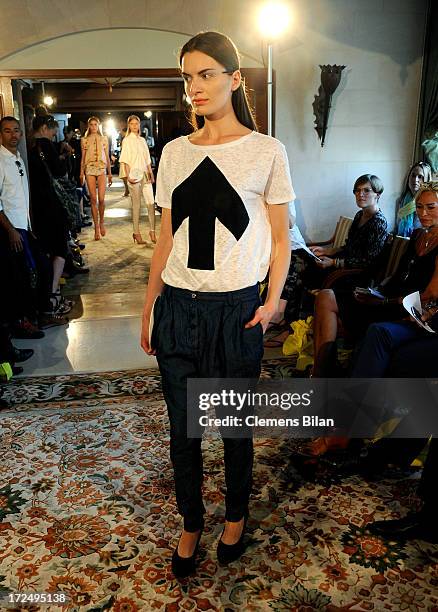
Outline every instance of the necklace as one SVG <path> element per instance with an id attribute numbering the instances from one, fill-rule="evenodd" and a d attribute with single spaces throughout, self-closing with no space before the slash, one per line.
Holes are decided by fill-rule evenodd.
<path id="1" fill-rule="evenodd" d="M 429 230 L 427 229 L 425 229 L 426 238 L 425 243 L 425 248 L 427 249 L 429 242 Z"/>
<path id="2" fill-rule="evenodd" d="M 427 250 L 430 241 L 434 236 L 433 229 L 437 226 L 432 226 L 428 228 L 424 228 L 425 236 L 426 234 L 425 241 L 425 247 Z"/>

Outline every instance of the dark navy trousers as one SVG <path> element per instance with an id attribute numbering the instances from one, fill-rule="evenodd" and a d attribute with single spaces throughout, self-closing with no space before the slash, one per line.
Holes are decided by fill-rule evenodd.
<path id="1" fill-rule="evenodd" d="M 438 337 L 420 328 L 416 323 L 408 321 L 374 323 L 369 326 L 365 337 L 362 342 L 351 374 L 352 378 L 362 378 L 383 377 L 393 372 L 395 377 L 399 376 L 414 377 L 418 376 L 431 377 L 438 377 L 438 361 L 437 357 L 438 343 Z"/>
<path id="2" fill-rule="evenodd" d="M 242 378 L 259 379 L 263 349 L 263 332 L 260 324 L 246 330 L 244 326 L 253 316 L 260 303 L 258 285 L 230 292 L 198 292 L 166 286 L 154 307 L 155 322 L 151 342 L 155 349 L 162 378 L 162 385 L 170 422 L 170 454 L 174 472 L 176 495 L 179 512 L 184 518 L 184 528 L 189 531 L 196 531 L 201 527 L 205 510 L 202 498 L 203 466 L 200 438 L 187 438 L 187 378 Z M 253 443 L 251 438 L 223 438 L 226 488 L 226 520 L 239 521 L 247 511 L 252 484 Z"/>
<path id="3" fill-rule="evenodd" d="M 370 325 L 364 339 L 352 372 L 352 377 L 383 377 L 387 375 L 394 377 L 407 377 L 436 378 L 438 374 L 438 337 L 420 328 L 416 323 L 405 321 L 377 323 Z M 379 451 L 387 462 L 394 459 L 399 461 L 403 456 L 407 466 L 415 458 L 427 442 L 427 438 L 414 438 L 392 437 L 379 441 Z M 438 500 L 435 483 L 438 466 L 438 438 L 432 438 L 426 459 L 418 492 L 427 505 L 428 510 L 436 511 Z M 402 436 L 403 432 L 412 429 L 412 420 L 403 419 L 392 435 Z M 411 419 L 421 419 L 421 404 L 416 411 L 412 413 Z"/>

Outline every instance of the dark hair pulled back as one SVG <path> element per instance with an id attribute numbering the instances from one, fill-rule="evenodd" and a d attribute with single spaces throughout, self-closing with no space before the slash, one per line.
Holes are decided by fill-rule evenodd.
<path id="1" fill-rule="evenodd" d="M 211 57 L 223 66 L 230 73 L 240 69 L 240 64 L 238 51 L 232 40 L 227 36 L 219 32 L 213 31 L 206 31 L 197 34 L 184 44 L 179 53 L 179 65 L 182 66 L 182 60 L 185 54 L 194 51 L 199 51 Z M 250 129 L 257 131 L 257 127 L 254 114 L 249 103 L 245 84 L 243 78 L 240 86 L 232 94 L 232 105 L 238 121 Z M 195 111 L 192 109 L 190 120 L 195 130 L 201 128 L 204 124 L 204 118 L 196 115 Z"/>

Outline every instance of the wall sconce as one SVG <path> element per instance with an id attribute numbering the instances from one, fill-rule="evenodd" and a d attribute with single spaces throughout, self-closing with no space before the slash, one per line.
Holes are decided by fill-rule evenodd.
<path id="1" fill-rule="evenodd" d="M 321 85 L 319 86 L 318 93 L 315 97 L 313 104 L 313 109 L 315 117 L 315 128 L 321 141 L 321 147 L 324 146 L 332 97 L 340 82 L 342 70 L 347 66 L 329 65 L 320 65 L 321 71 Z"/>

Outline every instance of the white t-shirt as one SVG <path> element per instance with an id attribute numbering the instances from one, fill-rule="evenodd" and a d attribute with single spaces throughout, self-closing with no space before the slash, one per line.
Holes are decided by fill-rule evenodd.
<path id="1" fill-rule="evenodd" d="M 131 132 L 131 133 L 124 138 L 122 142 L 122 149 L 119 161 L 120 164 L 125 163 L 129 165 L 130 169 L 130 174 L 133 170 L 132 176 L 135 177 L 136 171 L 145 173 L 149 164 L 151 163 L 150 153 L 148 147 L 144 138 Z M 124 178 L 125 174 L 124 168 L 121 165 L 122 172 L 118 175 Z"/>
<path id="2" fill-rule="evenodd" d="M 234 141 L 218 145 L 194 145 L 185 135 L 164 146 L 157 178 L 157 202 L 160 207 L 172 209 L 173 246 L 162 275 L 163 282 L 171 286 L 198 291 L 231 291 L 254 285 L 265 278 L 270 263 L 271 245 L 271 228 L 266 205 L 287 203 L 295 198 L 285 148 L 278 140 L 256 132 L 252 132 Z"/>

